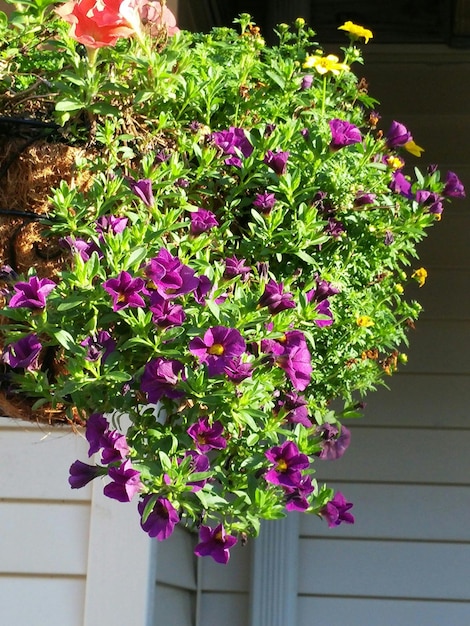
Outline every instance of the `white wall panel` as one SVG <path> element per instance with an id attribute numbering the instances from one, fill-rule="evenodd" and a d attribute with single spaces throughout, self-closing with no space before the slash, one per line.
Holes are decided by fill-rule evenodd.
<path id="1" fill-rule="evenodd" d="M 318 479 L 330 480 L 403 483 L 418 484 L 437 484 L 470 485 L 470 431 L 412 429 L 392 428 L 394 429 L 357 427 L 352 432 L 351 444 L 345 455 L 337 461 L 317 461 L 316 466 Z"/>
<path id="2" fill-rule="evenodd" d="M 196 603 L 195 594 L 182 589 L 170 587 L 160 583 L 157 587 L 155 598 L 154 613 L 152 625 L 158 626 L 162 624 L 169 626 L 194 626 L 195 605 Z"/>
<path id="3" fill-rule="evenodd" d="M 0 558 L 2 571 L 16 573 L 86 575 L 90 516 L 90 506 L 85 504 L 67 504 L 32 502 L 3 502 L 1 506 Z"/>
<path id="4" fill-rule="evenodd" d="M 425 373 L 470 374 L 470 320 L 461 321 L 457 320 L 433 321 L 422 319 L 416 324 L 416 330 L 410 334 L 410 349 L 406 350 L 409 356 L 406 371 L 410 373 Z"/>
<path id="5" fill-rule="evenodd" d="M 239 592 L 248 591 L 250 582 L 251 540 L 246 546 L 242 546 L 238 543 L 230 551 L 231 554 L 229 563 L 225 566 L 217 563 L 211 558 L 203 558 L 201 565 L 201 583 L 203 591 L 212 590 Z"/>
<path id="6" fill-rule="evenodd" d="M 407 368 L 403 368 L 403 372 L 385 380 L 390 389 L 381 388 L 367 397 L 364 412 L 364 419 L 356 421 L 352 420 L 348 424 L 353 428 L 357 425 L 407 427 L 433 427 L 449 429 L 456 428 L 470 429 L 470 375 L 458 375 L 452 376 L 436 374 L 426 374 L 414 375 L 407 372 Z"/>
<path id="7" fill-rule="evenodd" d="M 305 537 L 322 537 L 326 539 L 347 538 L 401 539 L 423 541 L 449 541 L 470 542 L 470 501 L 468 487 L 442 487 L 430 485 L 356 484 L 334 483 L 330 481 L 329 485 L 342 492 L 348 501 L 353 502 L 354 506 L 351 511 L 355 517 L 355 525 L 344 524 L 332 529 L 328 528 L 326 521 L 312 515 L 300 515 L 301 535 Z"/>
<path id="8" fill-rule="evenodd" d="M 200 618 L 199 622 L 196 626 L 249 626 L 249 613 L 248 594 L 240 593 L 212 593 L 204 592 L 201 597 Z"/>
<path id="9" fill-rule="evenodd" d="M 85 582 L 83 578 L 29 577 L 8 577 L 0 576 L 0 625 L 5 626 L 83 626 L 83 616 L 85 589 Z"/>
<path id="10" fill-rule="evenodd" d="M 470 600 L 470 544 L 465 544 L 413 542 L 327 540 L 323 539 L 300 539 L 299 582 L 299 594 L 306 594 L 349 596 L 373 596 L 394 598 Z"/>
<path id="11" fill-rule="evenodd" d="M 79 490 L 72 490 L 68 484 L 69 466 L 78 458 L 86 460 L 88 446 L 82 435 L 74 433 L 69 427 L 52 428 L 0 417 L 0 457 L 1 461 L 0 484 L 0 496 L 6 498 L 46 499 L 51 500 L 89 500 L 91 496 L 91 485 Z"/>
<path id="12" fill-rule="evenodd" d="M 302 595 L 299 599 L 299 617 L 297 626 L 467 626 L 470 622 L 470 602 L 425 602 L 405 600 L 379 600 L 367 598 L 307 597 Z"/>
<path id="13" fill-rule="evenodd" d="M 167 540 L 158 543 L 158 558 L 157 581 L 167 585 L 192 590 L 196 590 L 196 558 L 193 551 L 196 541 L 196 537 L 182 528 L 176 527 L 173 534 Z"/>

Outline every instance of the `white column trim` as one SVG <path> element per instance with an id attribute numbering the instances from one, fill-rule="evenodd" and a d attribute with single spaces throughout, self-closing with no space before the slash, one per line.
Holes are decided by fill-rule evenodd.
<path id="1" fill-rule="evenodd" d="M 104 484 L 102 480 L 96 478 L 93 485 L 86 585 L 84 626 L 95 626 L 99 624 L 130 624 L 151 626 L 151 620 L 156 583 L 156 541 L 152 541 L 140 527 L 137 509 L 137 498 L 129 503 L 122 503 L 104 496 L 102 492 Z"/>
<path id="2" fill-rule="evenodd" d="M 295 513 L 289 513 L 285 519 L 265 521 L 261 526 L 260 536 L 255 540 L 254 545 L 251 585 L 251 617 L 250 626 L 297 626 L 296 615 L 297 611 L 299 528 L 299 516 Z"/>

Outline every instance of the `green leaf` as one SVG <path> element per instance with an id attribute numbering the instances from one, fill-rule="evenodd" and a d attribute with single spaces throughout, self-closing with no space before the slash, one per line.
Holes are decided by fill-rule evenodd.
<path id="1" fill-rule="evenodd" d="M 130 269 L 136 265 L 140 266 L 141 262 L 145 259 L 148 253 L 148 249 L 145 247 L 136 247 L 132 252 L 129 257 L 127 262 Z"/>
<path id="2" fill-rule="evenodd" d="M 79 296 L 81 297 L 69 298 L 62 302 L 57 306 L 57 310 L 60 311 L 66 311 L 77 307 L 82 305 L 83 303 L 83 296 Z"/>
<path id="3" fill-rule="evenodd" d="M 267 69 L 266 73 L 284 92 L 285 88 L 285 81 L 283 77 L 273 71 Z"/>
<path id="4" fill-rule="evenodd" d="M 99 102 L 101 103 L 96 103 L 91 106 L 90 109 L 92 113 L 104 115 L 111 115 L 115 116 L 119 115 L 119 109 L 111 104 L 104 102 Z"/>
<path id="5" fill-rule="evenodd" d="M 159 449 L 158 453 L 162 467 L 165 472 L 171 471 L 172 467 L 172 464 L 170 459 L 166 453 Z"/>
<path id="6" fill-rule="evenodd" d="M 110 372 L 106 372 L 106 378 L 107 380 L 111 380 L 117 382 L 126 382 L 132 379 L 132 376 L 130 375 L 126 372 L 117 371 L 114 371 Z"/>
<path id="7" fill-rule="evenodd" d="M 304 251 L 302 250 L 298 250 L 295 254 L 302 260 L 310 265 L 316 266 L 318 263 L 313 257 Z"/>
<path id="8" fill-rule="evenodd" d="M 52 333 L 57 342 L 61 345 L 66 349 L 70 351 L 76 351 L 76 341 L 72 335 L 68 332 L 64 330 L 59 330 L 53 333 Z"/>
<path id="9" fill-rule="evenodd" d="M 63 112 L 77 111 L 84 108 L 84 104 L 77 100 L 69 99 L 65 99 L 57 102 L 55 108 L 56 111 Z"/>

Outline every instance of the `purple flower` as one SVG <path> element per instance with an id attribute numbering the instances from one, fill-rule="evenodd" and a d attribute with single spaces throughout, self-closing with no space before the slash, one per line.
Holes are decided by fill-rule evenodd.
<path id="1" fill-rule="evenodd" d="M 284 292 L 284 287 L 283 283 L 278 283 L 271 279 L 266 285 L 264 292 L 258 302 L 259 307 L 268 307 L 270 313 L 274 315 L 284 310 L 297 307 L 292 295 L 290 292 Z"/>
<path id="2" fill-rule="evenodd" d="M 86 427 L 85 436 L 89 444 L 88 456 L 90 457 L 101 449 L 105 433 L 109 431 L 109 422 L 101 413 L 94 413 L 89 416 L 87 420 Z"/>
<path id="3" fill-rule="evenodd" d="M 416 201 L 420 204 L 427 208 L 428 212 L 432 214 L 439 215 L 443 212 L 444 209 L 442 201 L 443 199 L 439 194 L 431 192 L 427 190 L 418 190 L 416 193 Z"/>
<path id="4" fill-rule="evenodd" d="M 307 74 L 303 76 L 300 87 L 301 90 L 306 90 L 310 88 L 312 86 L 313 82 L 313 75 L 309 74 Z"/>
<path id="5" fill-rule="evenodd" d="M 125 435 L 116 430 L 110 430 L 109 423 L 101 413 L 91 414 L 87 421 L 85 435 L 89 445 L 88 457 L 100 450 L 102 451 L 101 462 L 106 465 L 112 463 L 122 461 L 130 452 Z"/>
<path id="6" fill-rule="evenodd" d="M 170 300 L 166 299 L 157 291 L 153 291 L 151 294 L 149 308 L 153 315 L 153 321 L 158 327 L 165 328 L 172 326 L 180 326 L 184 321 L 186 316 L 182 306 L 175 304 Z"/>
<path id="7" fill-rule="evenodd" d="M 285 340 L 283 343 L 284 349 L 284 353 L 276 358 L 276 362 L 286 373 L 289 379 L 296 390 L 302 391 L 307 387 L 310 382 L 312 370 L 311 357 L 305 338 L 302 332 L 298 331 L 289 331 L 285 333 Z"/>
<path id="8" fill-rule="evenodd" d="M 110 467 L 108 471 L 109 476 L 113 481 L 105 486 L 103 491 L 106 496 L 110 498 L 115 499 L 121 502 L 130 502 L 135 495 L 141 490 L 143 486 L 140 480 L 140 472 L 132 467 L 129 459 L 117 467 Z"/>
<path id="9" fill-rule="evenodd" d="M 76 239 L 70 236 L 60 239 L 60 244 L 64 247 L 68 247 L 73 254 L 79 254 L 82 260 L 86 262 L 92 257 L 93 251 L 97 253 L 99 258 L 102 259 L 104 255 L 98 245 L 93 241 L 87 241 L 83 239 L 79 238 Z"/>
<path id="10" fill-rule="evenodd" d="M 330 307 L 329 297 L 340 292 L 330 282 L 316 278 L 316 287 L 308 292 L 306 294 L 308 302 L 317 301 L 316 312 L 322 317 L 314 320 L 315 324 L 319 327 L 323 327 L 330 326 L 334 320 Z"/>
<path id="11" fill-rule="evenodd" d="M 201 526 L 200 531 L 200 543 L 195 547 L 194 552 L 197 556 L 210 556 L 218 563 L 225 564 L 229 561 L 230 555 L 229 549 L 238 542 L 236 537 L 227 534 L 222 523 L 213 529 L 207 526 Z"/>
<path id="12" fill-rule="evenodd" d="M 321 317 L 315 319 L 314 322 L 317 327 L 321 328 L 329 326 L 333 324 L 334 318 L 332 312 L 330 308 L 330 303 L 328 299 L 325 299 L 318 303 L 315 309 L 316 313 Z"/>
<path id="13" fill-rule="evenodd" d="M 9 283 L 13 283 L 18 277 L 18 275 L 13 269 L 10 265 L 6 264 L 7 265 L 2 265 L 0 268 L 0 280 Z"/>
<path id="14" fill-rule="evenodd" d="M 233 357 L 237 357 L 244 353 L 246 348 L 245 341 L 237 329 L 220 326 L 208 328 L 203 337 L 196 337 L 191 340 L 189 346 L 189 351 L 198 358 L 199 362 L 207 364 L 208 372 L 209 376 L 220 375 Z"/>
<path id="15" fill-rule="evenodd" d="M 9 307 L 14 308 L 20 308 L 41 309 L 45 307 L 47 295 L 57 286 L 53 281 L 46 278 L 39 279 L 37 276 L 31 276 L 28 282 L 19 282 L 14 285 L 15 293 L 12 297 L 9 303 Z"/>
<path id="16" fill-rule="evenodd" d="M 267 123 L 265 127 L 264 134 L 265 137 L 267 137 L 271 136 L 276 129 L 277 127 L 277 125 L 273 123 Z"/>
<path id="17" fill-rule="evenodd" d="M 286 413 L 285 417 L 289 423 L 299 423 L 308 428 L 312 427 L 312 423 L 308 416 L 308 409 L 307 402 L 303 396 L 300 396 L 294 392 L 288 392 L 282 399 L 278 401 L 278 407 L 283 409 Z"/>
<path id="18" fill-rule="evenodd" d="M 358 191 L 354 200 L 354 207 L 358 208 L 375 203 L 377 195 L 373 193 L 367 193 L 363 191 Z"/>
<path id="19" fill-rule="evenodd" d="M 389 230 L 387 230 L 385 234 L 384 240 L 384 244 L 388 246 L 393 244 L 394 240 L 394 236 L 392 232 Z"/>
<path id="20" fill-rule="evenodd" d="M 332 528 L 338 526 L 343 522 L 353 524 L 354 522 L 354 516 L 347 511 L 352 508 L 353 504 L 346 501 L 346 500 L 341 492 L 337 492 L 332 500 L 320 511 L 320 515 L 326 519 L 329 527 Z"/>
<path id="21" fill-rule="evenodd" d="M 285 488 L 286 500 L 286 510 L 291 511 L 305 511 L 309 506 L 308 496 L 314 491 L 311 478 L 310 476 L 303 476 L 298 485 L 294 488 Z"/>
<path id="22" fill-rule="evenodd" d="M 232 156 L 225 159 L 225 164 L 231 166 L 239 168 L 243 167 L 242 166 L 242 161 L 239 157 L 235 156 Z"/>
<path id="23" fill-rule="evenodd" d="M 340 292 L 338 288 L 334 287 L 332 283 L 328 281 L 316 277 L 316 287 L 306 293 L 308 302 L 314 301 L 319 303 Z"/>
<path id="24" fill-rule="evenodd" d="M 131 190 L 146 206 L 151 207 L 154 205 L 154 199 L 152 187 L 152 181 L 148 179 L 135 180 L 127 176 L 127 181 L 129 185 Z"/>
<path id="25" fill-rule="evenodd" d="M 119 462 L 126 458 L 130 452 L 125 435 L 116 430 L 112 430 L 104 434 L 102 444 L 102 454 L 101 459 L 103 464 L 108 465 L 112 463 Z"/>
<path id="26" fill-rule="evenodd" d="M 323 460 L 335 460 L 341 458 L 344 454 L 349 446 L 351 437 L 351 433 L 345 426 L 341 426 L 341 431 L 334 424 L 325 423 L 317 429 L 317 433 L 321 435 L 322 439 L 322 450 L 316 455 Z"/>
<path id="27" fill-rule="evenodd" d="M 178 257 L 173 256 L 168 250 L 161 248 L 156 257 L 150 260 L 145 269 L 145 273 L 150 283 L 149 288 L 155 288 L 165 299 L 170 299 L 193 291 L 199 286 L 199 280 L 195 275 L 194 270 L 188 266 L 183 264 Z"/>
<path id="28" fill-rule="evenodd" d="M 127 271 L 121 271 L 117 277 L 109 279 L 103 283 L 103 287 L 111 296 L 113 300 L 113 310 L 116 311 L 129 307 L 145 307 L 145 302 L 140 294 L 143 289 L 145 284 L 143 279 L 139 277 L 133 278 Z"/>
<path id="29" fill-rule="evenodd" d="M 191 221 L 190 232 L 193 236 L 206 232 L 219 225 L 219 223 L 216 218 L 214 214 L 210 211 L 200 208 L 195 212 L 191 212 L 190 217 Z"/>
<path id="30" fill-rule="evenodd" d="M 163 397 L 174 399 L 180 398 L 183 394 L 177 387 L 182 377 L 184 366 L 180 361 L 172 359 L 168 360 L 161 357 L 157 357 L 146 363 L 140 383 L 140 388 L 147 396 L 149 403 L 156 403 Z"/>
<path id="31" fill-rule="evenodd" d="M 104 474 L 103 468 L 87 464 L 77 459 L 70 467 L 69 472 L 69 477 L 68 481 L 72 489 L 77 489 L 82 488 L 98 476 Z"/>
<path id="32" fill-rule="evenodd" d="M 456 174 L 452 171 L 448 171 L 446 175 L 445 186 L 443 191 L 443 195 L 447 197 L 462 198 L 466 197 L 464 186 Z"/>
<path id="33" fill-rule="evenodd" d="M 251 272 L 251 268 L 245 265 L 245 259 L 239 259 L 235 256 L 231 256 L 233 257 L 228 257 L 225 261 L 225 268 L 223 276 L 227 279 L 231 279 L 241 275 L 242 280 L 246 280 Z"/>
<path id="34" fill-rule="evenodd" d="M 286 441 L 280 446 L 275 446 L 264 453 L 266 457 L 274 466 L 265 473 L 265 480 L 273 484 L 289 488 L 296 488 L 300 483 L 302 478 L 301 471 L 309 466 L 309 460 L 307 455 L 300 453 L 295 443 L 291 441 Z"/>
<path id="35" fill-rule="evenodd" d="M 409 180 L 399 171 L 395 171 L 392 176 L 392 180 L 389 187 L 394 193 L 397 193 L 409 199 L 413 199 L 413 195 L 411 189 L 411 184 Z"/>
<path id="36" fill-rule="evenodd" d="M 159 150 L 155 155 L 154 163 L 159 164 L 163 163 L 169 160 L 171 155 L 167 151 L 163 150 Z"/>
<path id="37" fill-rule="evenodd" d="M 211 281 L 206 275 L 202 275 L 198 277 L 198 285 L 194 293 L 194 298 L 198 304 L 204 305 L 206 297 L 212 289 L 213 286 Z"/>
<path id="38" fill-rule="evenodd" d="M 341 148 L 361 142 L 362 138 L 360 130 L 354 125 L 344 120 L 338 119 L 331 119 L 329 123 L 332 139 L 330 143 L 330 149 L 334 151 L 341 149 Z"/>
<path id="39" fill-rule="evenodd" d="M 3 362 L 13 368 L 22 368 L 28 370 L 34 370 L 38 368 L 38 359 L 42 346 L 37 335 L 33 333 L 24 337 L 13 343 L 8 344 L 5 348 L 3 354 Z"/>
<path id="40" fill-rule="evenodd" d="M 143 517 L 146 508 L 149 502 L 155 498 L 152 494 L 146 494 L 138 504 L 138 511 L 141 516 L 141 527 L 150 537 L 155 538 L 159 541 L 167 539 L 173 532 L 176 525 L 180 520 L 179 515 L 177 511 L 168 499 L 160 497 L 156 499 L 150 512 L 144 521 Z"/>
<path id="41" fill-rule="evenodd" d="M 208 471 L 210 467 L 210 462 L 208 457 L 193 450 L 189 450 L 185 452 L 185 458 L 190 458 L 190 463 L 189 467 L 190 473 L 189 478 L 186 485 L 191 486 L 191 490 L 194 492 L 198 491 L 203 488 L 207 481 L 207 479 L 195 480 L 190 480 L 191 474 L 204 473 Z"/>
<path id="42" fill-rule="evenodd" d="M 300 130 L 300 132 L 301 136 L 306 140 L 308 140 L 310 135 L 310 132 L 308 128 L 305 127 Z"/>
<path id="43" fill-rule="evenodd" d="M 95 224 L 97 232 L 101 234 L 110 234 L 115 235 L 119 234 L 123 232 L 127 226 L 128 222 L 128 218 L 124 217 L 120 217 L 113 215 L 106 215 L 99 217 Z"/>
<path id="44" fill-rule="evenodd" d="M 107 330 L 100 330 L 82 341 L 80 345 L 87 348 L 86 360 L 93 362 L 97 362 L 100 358 L 103 363 L 106 360 L 108 356 L 114 352 L 116 348 L 116 342 Z"/>
<path id="45" fill-rule="evenodd" d="M 345 233 L 345 229 L 343 225 L 340 221 L 333 217 L 329 217 L 327 226 L 325 228 L 325 233 L 337 239 L 341 237 Z"/>
<path id="46" fill-rule="evenodd" d="M 224 368 L 224 372 L 231 381 L 235 384 L 240 384 L 244 380 L 251 377 L 253 368 L 252 364 L 248 362 L 242 362 L 240 357 L 236 357 L 229 362 Z"/>
<path id="47" fill-rule="evenodd" d="M 221 148 L 224 154 L 237 156 L 241 155 L 246 158 L 252 154 L 253 148 L 245 133 L 244 129 L 236 127 L 231 127 L 227 130 L 212 133 L 212 141 L 220 148 Z"/>
<path id="48" fill-rule="evenodd" d="M 189 435 L 195 442 L 196 446 L 200 452 L 207 452 L 212 449 L 225 449 L 227 444 L 225 437 L 223 435 L 223 426 L 220 421 L 216 420 L 211 424 L 209 422 L 209 418 L 205 416 L 189 427 L 187 431 Z"/>
<path id="49" fill-rule="evenodd" d="M 181 177 L 177 179 L 174 184 L 178 187 L 184 189 L 188 188 L 190 184 L 190 181 L 187 179 L 183 177 Z"/>
<path id="50" fill-rule="evenodd" d="M 278 148 L 275 153 L 269 149 L 264 158 L 264 163 L 267 165 L 279 176 L 285 174 L 287 167 L 287 163 L 290 153 L 287 151 L 282 151 Z"/>
<path id="51" fill-rule="evenodd" d="M 274 193 L 270 193 L 266 191 L 265 192 L 256 194 L 255 199 L 253 202 L 253 206 L 260 210 L 264 214 L 269 214 L 276 202 L 276 198 Z"/>
<path id="52" fill-rule="evenodd" d="M 394 148 L 399 146 L 403 146 L 408 142 L 412 141 L 412 136 L 411 134 L 404 125 L 396 121 L 392 121 L 391 125 L 386 135 L 386 143 L 389 148 Z"/>

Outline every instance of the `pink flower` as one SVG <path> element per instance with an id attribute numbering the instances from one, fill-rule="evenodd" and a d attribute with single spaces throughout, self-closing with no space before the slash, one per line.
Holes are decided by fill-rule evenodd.
<path id="1" fill-rule="evenodd" d="M 89 48 L 94 49 L 107 46 L 114 46 L 118 39 L 131 37 L 140 30 L 141 21 L 137 4 L 134 0 L 71 0 L 56 9 L 56 13 L 63 19 L 71 25 L 69 36 Z"/>
<path id="2" fill-rule="evenodd" d="M 152 36 L 158 36 L 161 30 L 166 29 L 168 35 L 172 36 L 180 32 L 180 30 L 176 24 L 176 17 L 166 5 L 162 7 L 160 3 L 156 2 L 147 2 L 144 0 L 140 6 L 140 13 L 142 22 L 148 26 Z"/>

